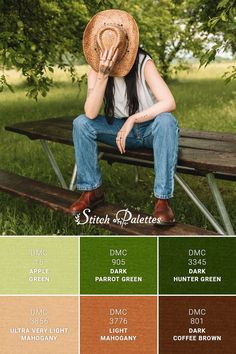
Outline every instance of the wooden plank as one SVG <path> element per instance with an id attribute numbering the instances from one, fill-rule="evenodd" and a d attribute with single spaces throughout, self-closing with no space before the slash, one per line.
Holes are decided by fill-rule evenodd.
<path id="1" fill-rule="evenodd" d="M 6 129 L 13 131 L 13 129 L 16 129 L 23 134 L 29 132 L 35 132 L 35 134 L 38 129 L 40 131 L 42 126 L 65 127 L 63 128 L 72 130 L 72 123 L 75 117 L 54 117 L 50 118 L 36 121 L 35 120 L 26 122 L 16 123 L 10 126 L 7 126 Z M 184 129 L 181 129 L 181 137 L 186 138 L 190 138 L 201 139 L 221 141 L 232 142 L 236 142 L 236 134 L 220 132 L 204 131 Z"/>
<path id="2" fill-rule="evenodd" d="M 219 172 L 217 173 L 236 175 L 236 153 L 208 151 L 204 150 L 187 148 L 180 148 L 179 152 L 178 165 L 183 166 L 194 168 L 197 170 L 208 172 Z M 127 150 L 125 155 L 120 156 L 120 155 L 116 148 L 111 147 L 103 144 L 99 144 L 99 151 L 116 155 L 120 157 L 121 163 L 123 157 L 127 157 L 137 159 L 137 158 L 145 161 L 153 161 L 153 155 L 152 150 L 148 149 L 131 150 Z"/>
<path id="3" fill-rule="evenodd" d="M 181 148 L 179 154 L 179 165 L 196 168 L 204 171 L 215 172 L 227 173 L 231 174 L 236 175 L 236 153 L 230 153 L 226 152 L 222 153 L 213 151 L 198 150 L 187 148 Z"/>
<path id="4" fill-rule="evenodd" d="M 60 118 L 52 118 L 44 120 L 19 123 L 9 126 L 4 127 L 7 131 L 11 131 L 20 134 L 25 135 L 33 140 L 40 139 L 56 142 L 68 145 L 73 145 L 72 136 L 72 123 L 74 118 L 67 118 L 64 117 Z"/>
<path id="5" fill-rule="evenodd" d="M 68 212 L 68 205 L 74 202 L 79 195 L 75 192 L 73 193 L 61 188 L 47 185 L 29 178 L 17 175 L 16 174 L 0 170 L 0 190 L 10 193 L 18 195 L 20 197 L 29 199 L 40 203 L 52 209 L 57 211 Z"/>
<path id="6" fill-rule="evenodd" d="M 210 140 L 225 141 L 232 142 L 236 143 L 236 134 L 220 132 L 204 131 L 200 131 L 185 129 L 181 129 L 181 136 L 184 137 L 193 138 L 200 139 L 198 138 Z"/>
<path id="7" fill-rule="evenodd" d="M 220 141 L 215 140 L 199 138 L 198 139 L 194 138 L 181 137 L 179 143 L 179 147 L 182 148 L 188 147 L 187 148 L 203 150 L 209 151 L 224 152 L 229 152 L 236 153 L 236 143 L 229 141 Z"/>
<path id="8" fill-rule="evenodd" d="M 116 154 L 116 155 L 105 153 L 104 154 L 101 158 L 101 159 L 106 161 L 111 164 L 116 162 L 130 165 L 139 166 L 150 168 L 154 168 L 154 162 L 152 161 L 148 161 L 131 158 L 130 160 L 125 158 L 124 160 L 124 155 L 120 155 Z M 178 173 L 180 173 L 198 176 L 203 176 L 205 177 L 208 171 L 204 170 L 197 169 L 192 167 L 180 165 L 179 166 L 178 164 L 176 169 Z M 236 174 L 231 174 L 223 172 L 222 173 L 216 172 L 214 172 L 214 174 L 215 178 L 223 180 L 232 181 L 236 181 Z"/>
<path id="9" fill-rule="evenodd" d="M 236 135 L 232 134 L 209 132 L 196 132 L 183 130 L 182 137 L 180 140 L 180 151 L 178 163 L 181 166 L 185 166 L 208 172 L 219 172 L 217 173 L 236 175 L 236 145 L 234 142 L 234 136 L 236 140 Z M 73 117 L 67 118 L 64 117 L 60 118 L 52 118 L 41 121 L 37 121 L 21 123 L 6 127 L 5 129 L 26 135 L 32 139 L 40 139 L 49 140 L 60 143 L 69 145 L 73 145 L 72 136 L 72 125 Z M 136 150 L 130 150 L 126 152 L 125 156 L 132 158 L 137 158 L 148 161 L 153 161 L 153 153 L 151 149 L 140 149 Z M 99 151 L 113 154 L 119 156 L 119 151 L 115 148 L 98 142 Z"/>
<path id="10" fill-rule="evenodd" d="M 45 207 L 68 214 L 69 212 L 69 206 L 78 198 L 79 194 L 68 190 L 53 186 L 5 171 L 0 171 L 0 190 L 41 204 Z M 190 225 L 182 224 L 177 224 L 172 227 L 159 227 L 149 224 L 130 224 L 126 225 L 122 228 L 119 224 L 111 222 L 100 226 L 107 229 L 116 234 L 133 235 L 192 235 L 196 236 L 201 235 L 214 235 L 216 234 L 212 231 L 207 230 Z M 105 203 L 107 204 L 97 207 L 91 215 L 103 217 L 107 214 L 111 221 L 115 218 L 116 214 L 122 207 L 118 205 Z M 137 217 L 139 212 L 129 209 L 132 213 L 132 217 Z M 140 214 L 144 217 L 150 215 L 146 214 Z"/>
<path id="11" fill-rule="evenodd" d="M 73 144 L 72 137 L 72 124 L 74 117 L 62 117 L 60 118 L 52 118 L 44 120 L 17 123 L 11 126 L 7 126 L 6 130 L 12 131 L 29 136 L 33 139 L 42 139 L 66 143 L 71 145 Z M 214 151 L 229 152 L 236 152 L 236 134 L 214 132 L 196 131 L 182 129 L 181 132 L 180 146 Z"/>

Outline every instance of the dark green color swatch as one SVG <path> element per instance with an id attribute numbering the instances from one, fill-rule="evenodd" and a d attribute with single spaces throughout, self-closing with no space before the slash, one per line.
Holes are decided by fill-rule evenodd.
<path id="1" fill-rule="evenodd" d="M 81 294 L 157 294 L 157 239 L 149 237 L 143 238 L 126 237 L 102 238 L 89 238 L 81 237 L 80 250 L 80 262 L 81 266 L 80 281 Z"/>
<path id="2" fill-rule="evenodd" d="M 185 237 L 181 238 L 160 238 L 160 294 L 236 294 L 236 238 L 222 238 L 208 237 L 198 238 Z"/>

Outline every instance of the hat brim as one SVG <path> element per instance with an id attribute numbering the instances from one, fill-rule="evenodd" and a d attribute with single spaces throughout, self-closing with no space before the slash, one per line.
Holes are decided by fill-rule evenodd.
<path id="1" fill-rule="evenodd" d="M 121 77 L 126 76 L 129 72 L 133 65 L 137 55 L 139 43 L 139 32 L 137 24 L 132 16 L 126 12 L 121 10 L 106 10 L 98 13 L 94 16 L 92 18 L 87 25 L 84 31 L 83 38 L 83 49 L 85 57 L 89 65 L 98 73 L 99 67 L 99 56 L 96 39 L 96 36 L 98 32 L 104 25 L 109 24 L 121 25 L 126 32 L 128 37 L 127 44 L 127 49 L 125 54 L 119 62 L 115 64 L 109 76 L 114 76 Z"/>

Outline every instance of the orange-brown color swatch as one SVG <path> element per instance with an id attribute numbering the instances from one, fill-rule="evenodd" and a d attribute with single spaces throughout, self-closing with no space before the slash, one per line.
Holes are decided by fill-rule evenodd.
<path id="1" fill-rule="evenodd" d="M 1 344 L 0 353 L 6 354 L 78 354 L 78 298 L 74 296 L 57 296 L 15 297 L 5 296 L 0 298 L 0 346 Z"/>
<path id="2" fill-rule="evenodd" d="M 88 297 L 81 296 L 81 303 L 80 313 L 81 325 L 81 354 L 134 354 L 157 354 L 157 298 L 153 296 L 87 296 Z"/>

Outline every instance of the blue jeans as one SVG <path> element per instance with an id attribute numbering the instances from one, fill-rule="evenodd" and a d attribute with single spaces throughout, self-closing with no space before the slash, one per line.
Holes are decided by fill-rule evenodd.
<path id="1" fill-rule="evenodd" d="M 174 175 L 177 161 L 179 129 L 178 124 L 174 116 L 170 113 L 161 113 L 152 120 L 135 125 L 128 136 L 126 142 L 126 149 L 150 148 L 153 149 L 154 157 L 155 180 L 154 187 L 154 193 L 155 197 L 163 199 L 168 199 L 173 196 L 174 184 Z M 97 141 L 102 142 L 117 147 L 116 142 L 116 137 L 118 132 L 125 122 L 125 118 L 121 119 L 114 119 L 113 125 L 108 124 L 105 117 L 100 115 L 95 119 L 90 119 L 83 115 L 79 115 L 73 122 L 73 138 L 75 150 L 75 155 L 77 166 L 77 189 L 82 191 L 97 189 L 102 183 L 101 174 L 98 159 Z"/>

